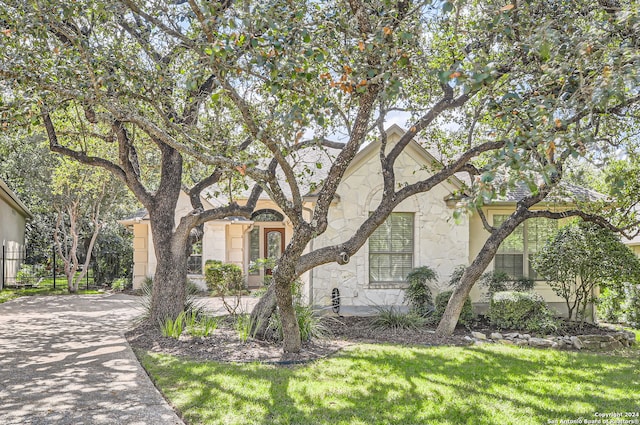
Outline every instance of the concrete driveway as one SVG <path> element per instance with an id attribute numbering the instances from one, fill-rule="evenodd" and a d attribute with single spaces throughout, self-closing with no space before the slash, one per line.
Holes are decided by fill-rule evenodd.
<path id="1" fill-rule="evenodd" d="M 52 424 L 61 425 L 124 424 L 157 425 L 182 423 L 155 388 L 138 362 L 122 334 L 130 326 L 130 322 L 137 314 L 137 297 L 118 295 L 81 296 L 27 297 L 0 304 L 0 424 Z"/>

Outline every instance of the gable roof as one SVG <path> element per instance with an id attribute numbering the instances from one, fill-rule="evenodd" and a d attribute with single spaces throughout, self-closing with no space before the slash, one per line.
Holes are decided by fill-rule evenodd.
<path id="1" fill-rule="evenodd" d="M 345 178 L 359 168 L 365 162 L 380 149 L 381 141 L 379 138 L 374 141 L 364 146 L 356 155 L 351 162 L 344 174 Z M 416 160 L 424 162 L 426 164 L 442 164 L 439 160 L 425 148 L 414 137 L 405 148 L 403 152 L 411 152 Z M 398 141 L 407 131 L 395 123 L 386 130 L 387 138 L 397 137 Z M 445 180 L 457 189 L 462 189 L 466 186 L 458 176 L 454 175 Z M 391 143 L 387 145 L 389 149 L 395 143 Z"/>
<path id="2" fill-rule="evenodd" d="M 544 203 L 555 202 L 573 202 L 577 201 L 584 202 L 603 200 L 607 200 L 607 196 L 590 189 L 565 182 L 561 182 L 545 200 Z M 508 191 L 504 196 L 500 197 L 491 204 L 502 203 L 515 203 L 532 194 L 531 190 L 525 182 L 518 182 L 515 186 Z"/>
<path id="3" fill-rule="evenodd" d="M 1 178 L 0 181 L 0 199 L 4 200 L 15 210 L 19 213 L 26 218 L 31 219 L 33 218 L 33 215 L 22 201 L 18 197 L 7 185 Z"/>

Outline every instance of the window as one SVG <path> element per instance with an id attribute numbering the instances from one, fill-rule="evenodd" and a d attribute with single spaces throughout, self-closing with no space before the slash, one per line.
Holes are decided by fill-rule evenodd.
<path id="1" fill-rule="evenodd" d="M 191 254 L 188 259 L 187 270 L 188 274 L 202 274 L 202 241 L 198 241 L 192 245 L 192 250 Z"/>
<path id="2" fill-rule="evenodd" d="M 413 267 L 414 243 L 414 213 L 392 213 L 387 219 L 369 238 L 369 279 L 370 283 L 403 282 Z"/>
<path id="3" fill-rule="evenodd" d="M 259 210 L 253 213 L 251 217 L 252 220 L 258 222 L 281 222 L 284 220 L 284 216 L 280 213 L 274 210 L 270 209 L 262 209 L 264 210 Z"/>
<path id="4" fill-rule="evenodd" d="M 497 251 L 494 261 L 496 271 L 503 271 L 513 278 L 518 278 L 526 276 L 532 279 L 537 279 L 537 275 L 532 266 L 532 259 L 536 252 L 541 249 L 549 238 L 554 235 L 557 230 L 557 221 L 543 218 L 535 218 L 526 221 L 515 229 L 513 233 L 504 240 Z M 510 216 L 506 215 L 495 215 L 493 218 L 494 226 L 499 226 Z"/>
<path id="5" fill-rule="evenodd" d="M 260 273 L 259 269 L 255 267 L 257 261 L 260 257 L 260 229 L 257 225 L 249 232 L 249 275 L 259 275 Z"/>

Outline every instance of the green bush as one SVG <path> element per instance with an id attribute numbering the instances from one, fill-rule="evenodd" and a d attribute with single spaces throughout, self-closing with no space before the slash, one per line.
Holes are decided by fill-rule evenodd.
<path id="1" fill-rule="evenodd" d="M 426 319 L 420 315 L 414 312 L 404 313 L 391 307 L 392 308 L 386 309 L 380 308 L 377 315 L 374 318 L 371 323 L 371 327 L 374 329 L 389 329 L 393 330 L 406 329 L 417 329 L 425 325 Z"/>
<path id="2" fill-rule="evenodd" d="M 597 309 L 598 317 L 608 323 L 617 323 L 622 319 L 623 313 L 623 304 L 625 301 L 625 292 L 617 288 L 608 288 L 606 287 L 602 289 L 597 300 Z"/>
<path id="3" fill-rule="evenodd" d="M 405 292 L 405 299 L 409 304 L 411 312 L 417 315 L 425 317 L 433 311 L 433 298 L 428 283 L 437 279 L 437 275 L 434 270 L 427 266 L 423 266 L 414 269 L 407 275 L 406 279 L 409 285 Z"/>
<path id="4" fill-rule="evenodd" d="M 25 285 L 34 283 L 34 278 L 35 274 L 33 266 L 28 264 L 22 264 L 19 270 L 16 274 L 16 280 L 18 284 Z"/>
<path id="5" fill-rule="evenodd" d="M 446 309 L 448 302 L 454 291 L 445 291 L 437 294 L 435 301 L 435 309 L 433 313 L 429 318 L 429 323 L 438 323 L 442 318 Z M 459 317 L 458 323 L 465 325 L 470 323 L 473 319 L 473 311 L 470 297 L 467 297 Z"/>
<path id="6" fill-rule="evenodd" d="M 623 318 L 626 323 L 637 329 L 640 329 L 640 285 L 627 284 L 624 289 L 625 295 L 625 300 L 622 306 L 623 314 Z"/>
<path id="7" fill-rule="evenodd" d="M 205 264 L 205 278 L 208 289 L 221 295 L 232 295 L 243 290 L 244 288 L 244 282 L 241 268 L 237 265 L 229 263 L 224 263 L 217 260 L 208 260 Z"/>
<path id="8" fill-rule="evenodd" d="M 491 299 L 488 315 L 491 324 L 501 329 L 508 329 L 521 330 L 533 332 L 554 332 L 557 328 L 557 324 L 551 312 L 548 308 L 546 303 L 540 295 L 532 292 L 505 291 L 495 293 Z"/>
<path id="9" fill-rule="evenodd" d="M 448 281 L 449 287 L 455 288 L 459 283 L 467 267 L 467 266 L 463 264 L 456 266 L 456 267 L 450 276 L 449 283 Z"/>
<path id="10" fill-rule="evenodd" d="M 489 299 L 491 299 L 493 295 L 498 292 L 511 291 L 516 291 L 520 292 L 529 291 L 534 288 L 534 281 L 526 277 L 521 277 L 513 280 L 508 274 L 503 271 L 491 271 L 483 274 L 479 280 L 479 284 L 487 289 Z"/>
<path id="11" fill-rule="evenodd" d="M 161 331 L 163 336 L 172 338 L 177 339 L 181 336 L 185 326 L 185 313 L 186 312 L 182 311 L 175 320 L 168 318 L 161 324 Z"/>
<path id="12" fill-rule="evenodd" d="M 126 289 L 129 285 L 128 279 L 123 278 L 119 278 L 111 282 L 111 289 L 114 291 L 122 291 Z"/>

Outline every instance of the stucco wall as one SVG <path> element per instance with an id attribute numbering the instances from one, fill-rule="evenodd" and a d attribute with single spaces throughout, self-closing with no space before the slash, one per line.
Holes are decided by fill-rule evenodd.
<path id="1" fill-rule="evenodd" d="M 448 183 L 443 183 L 426 193 L 409 198 L 395 208 L 396 212 L 414 212 L 414 267 L 427 265 L 435 269 L 439 276 L 439 282 L 434 288 L 434 294 L 439 292 L 456 266 L 467 261 L 469 230 L 466 222 L 456 224 L 452 219 L 452 209 L 448 208 L 444 200 L 456 187 Z M 399 306 L 403 304 L 405 283 L 400 283 L 382 285 L 369 283 L 369 255 L 367 243 L 345 265 L 329 264 L 314 269 L 311 284 L 312 303 L 319 308 L 329 308 L 332 288 L 339 288 L 341 295 L 341 313 L 365 313 L 374 312 L 374 306 Z M 340 243 L 352 235 L 379 203 L 381 196 L 382 183 L 381 170 L 376 149 L 372 149 L 369 154 L 358 159 L 348 171 L 338 189 L 339 201 L 329 212 L 329 225 L 325 233 L 313 240 L 313 249 Z M 429 175 L 424 168 L 426 159 L 423 152 L 410 145 L 398 159 L 396 165 L 397 181 L 411 183 Z"/>
<path id="2" fill-rule="evenodd" d="M 26 218 L 18 212 L 4 199 L 0 196 L 0 244 L 3 245 L 8 258 L 19 258 L 18 254 L 24 250 L 25 237 L 24 234 L 25 230 Z M 6 282 L 12 282 L 15 277 L 20 265 L 19 261 L 14 260 L 4 262 L 4 276 Z M 0 267 L 3 265 L 0 260 Z M 0 271 L 0 278 L 3 276 Z M 0 251 L 0 258 L 2 254 Z"/>
<path id="3" fill-rule="evenodd" d="M 153 249 L 150 237 L 148 222 L 141 222 L 141 223 L 133 225 L 133 247 L 134 251 L 133 284 L 133 289 L 139 289 L 147 276 L 152 276 L 153 272 L 149 270 L 149 251 Z"/>
<path id="4" fill-rule="evenodd" d="M 26 218 L 20 214 L 10 205 L 4 199 L 0 198 L 0 240 L 7 250 L 13 250 L 22 249 L 24 246 L 24 237 Z"/>

